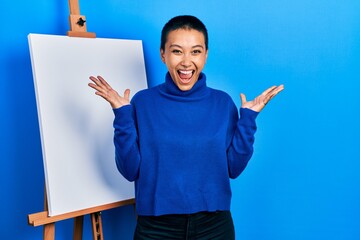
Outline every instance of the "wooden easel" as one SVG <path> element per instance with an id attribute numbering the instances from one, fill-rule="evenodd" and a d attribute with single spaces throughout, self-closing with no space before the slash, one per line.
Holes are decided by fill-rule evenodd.
<path id="1" fill-rule="evenodd" d="M 93 239 L 96 240 L 103 240 L 101 215 L 101 211 L 107 210 L 127 205 L 134 204 L 136 200 L 131 199 L 103 205 L 81 210 L 50 217 L 48 213 L 46 195 L 45 198 L 45 210 L 42 212 L 31 214 L 28 215 L 28 223 L 34 227 L 39 226 L 44 226 L 43 233 L 43 240 L 55 240 L 55 224 L 56 222 L 72 218 L 74 218 L 74 229 L 73 240 L 82 240 L 83 220 L 84 215 L 90 214 L 92 223 Z"/>
<path id="2" fill-rule="evenodd" d="M 70 31 L 67 32 L 67 35 L 73 37 L 78 37 L 95 38 L 97 34 L 93 33 L 87 32 L 86 27 L 86 20 L 85 16 L 81 15 L 80 14 L 80 10 L 78 0 L 69 0 L 70 15 L 69 17 L 70 27 Z"/>
<path id="3" fill-rule="evenodd" d="M 92 224 L 93 240 L 104 240 L 102 229 L 101 211 L 136 203 L 134 199 L 126 200 L 82 210 L 50 217 L 48 213 L 48 204 L 47 200 L 46 187 L 45 186 L 44 209 L 45 211 L 28 215 L 28 223 L 34 227 L 43 225 L 43 240 L 55 240 L 55 222 L 64 220 L 74 218 L 74 229 L 73 240 L 82 240 L 84 214 L 90 214 Z M 97 34 L 93 33 L 87 32 L 86 27 L 86 17 L 80 14 L 80 10 L 78 0 L 69 0 L 70 14 L 69 18 L 70 24 L 70 31 L 67 32 L 67 36 L 72 37 L 76 37 L 95 38 Z"/>

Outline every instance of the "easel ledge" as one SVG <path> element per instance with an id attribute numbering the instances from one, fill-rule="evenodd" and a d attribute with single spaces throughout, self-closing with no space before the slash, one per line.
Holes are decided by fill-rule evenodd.
<path id="1" fill-rule="evenodd" d="M 129 199 L 127 200 L 121 201 L 113 203 L 86 209 L 72 212 L 55 216 L 49 216 L 47 211 L 40 212 L 28 215 L 28 221 L 29 225 L 36 226 L 40 226 L 68 219 L 86 215 L 86 214 L 90 214 L 103 211 L 106 210 L 127 205 L 135 204 L 135 199 Z"/>

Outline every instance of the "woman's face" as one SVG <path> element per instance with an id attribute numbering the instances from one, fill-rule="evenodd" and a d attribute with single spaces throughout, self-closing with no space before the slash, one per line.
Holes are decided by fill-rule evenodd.
<path id="1" fill-rule="evenodd" d="M 165 49 L 160 49 L 161 59 L 166 65 L 173 80 L 180 90 L 186 91 L 191 89 L 197 81 L 200 74 L 206 62 L 208 51 L 205 46 L 205 41 L 203 33 L 193 29 L 189 30 L 183 29 L 178 29 L 173 31 L 169 32 L 165 45 Z"/>

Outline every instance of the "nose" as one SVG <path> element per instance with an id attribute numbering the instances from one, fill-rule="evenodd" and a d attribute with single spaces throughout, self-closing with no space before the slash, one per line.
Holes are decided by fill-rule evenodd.
<path id="1" fill-rule="evenodd" d="M 181 64 L 183 67 L 187 68 L 191 66 L 191 56 L 188 55 L 190 54 L 184 54 L 182 59 Z"/>

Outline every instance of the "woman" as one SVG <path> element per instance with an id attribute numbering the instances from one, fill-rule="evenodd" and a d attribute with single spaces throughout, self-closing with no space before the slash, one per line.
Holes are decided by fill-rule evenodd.
<path id="1" fill-rule="evenodd" d="M 234 227 L 230 211 L 231 192 L 230 185 L 230 178 L 236 178 L 243 171 L 252 155 L 254 138 L 256 127 L 255 118 L 268 102 L 283 89 L 282 85 L 269 88 L 252 101 L 247 101 L 245 95 L 241 94 L 240 120 L 235 105 L 229 95 L 221 91 L 206 87 L 206 74 L 202 73 L 208 54 L 208 35 L 205 25 L 194 16 L 178 16 L 167 22 L 162 30 L 160 52 L 161 59 L 166 65 L 168 70 L 164 83 L 152 88 L 140 91 L 129 101 L 130 89 L 125 90 L 124 95 L 120 96 L 102 77 L 89 77 L 93 81 L 88 85 L 95 89 L 97 94 L 109 102 L 115 114 L 114 127 L 114 139 L 116 164 L 121 174 L 130 181 L 135 181 L 136 208 L 138 219 L 134 239 L 222 239 L 226 240 L 235 239 Z"/>

